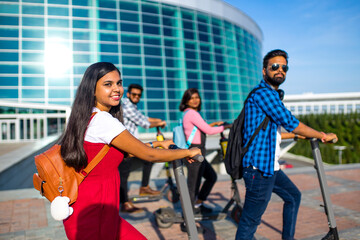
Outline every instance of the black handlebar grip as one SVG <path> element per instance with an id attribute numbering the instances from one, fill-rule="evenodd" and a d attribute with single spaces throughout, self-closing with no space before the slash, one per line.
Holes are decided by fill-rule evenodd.
<path id="1" fill-rule="evenodd" d="M 204 157 L 201 155 L 196 155 L 193 157 L 191 158 L 195 160 L 198 162 L 203 162 L 204 161 Z"/>
<path id="2" fill-rule="evenodd" d="M 204 157 L 201 155 L 194 155 L 196 156 L 192 157 L 192 159 L 198 162 L 202 162 L 204 161 Z M 169 149 L 181 149 L 176 145 L 171 145 L 170 144 Z"/>

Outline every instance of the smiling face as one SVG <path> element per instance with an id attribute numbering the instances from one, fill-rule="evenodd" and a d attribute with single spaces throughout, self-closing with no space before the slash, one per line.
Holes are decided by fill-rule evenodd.
<path id="1" fill-rule="evenodd" d="M 201 102 L 200 98 L 198 93 L 193 93 L 191 96 L 191 97 L 187 103 L 187 106 L 192 109 L 197 110 L 198 110 L 198 108 Z"/>
<path id="2" fill-rule="evenodd" d="M 283 83 L 285 81 L 286 75 L 286 71 L 285 73 L 282 67 L 283 65 L 287 65 L 286 59 L 284 57 L 280 56 L 275 56 L 277 57 L 270 58 L 268 62 L 268 64 L 266 68 L 263 68 L 263 74 L 264 80 L 277 89 L 279 85 Z M 276 70 L 273 70 L 272 67 L 273 64 L 279 64 L 280 67 Z"/>
<path id="3" fill-rule="evenodd" d="M 109 112 L 111 108 L 111 107 L 119 105 L 120 101 L 121 98 L 124 92 L 123 86 L 122 85 L 122 81 L 118 72 L 118 71 L 114 70 L 114 71 L 108 73 L 98 80 L 96 85 L 95 96 L 95 107 L 96 107 L 102 111 L 106 111 Z"/>
<path id="4" fill-rule="evenodd" d="M 142 93 L 141 89 L 133 88 L 130 90 L 132 91 L 127 93 L 127 97 L 129 98 L 132 103 L 137 104 L 139 103 Z"/>

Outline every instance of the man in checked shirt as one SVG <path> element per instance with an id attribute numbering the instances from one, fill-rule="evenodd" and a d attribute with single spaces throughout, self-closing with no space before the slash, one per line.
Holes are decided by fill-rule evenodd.
<path id="1" fill-rule="evenodd" d="M 138 126 L 148 129 L 149 128 L 158 127 L 158 126 L 163 128 L 166 126 L 166 122 L 160 119 L 156 118 L 151 118 L 143 115 L 137 108 L 137 104 L 139 103 L 143 90 L 142 86 L 137 84 L 129 84 L 127 92 L 127 98 L 122 99 L 122 106 L 123 110 L 124 124 L 127 129 L 130 133 L 136 137 L 138 137 Z M 131 164 L 131 158 L 126 158 L 119 166 L 120 177 L 121 181 L 120 186 L 120 195 L 121 211 L 130 213 L 142 211 L 142 209 L 138 208 L 131 203 L 128 199 L 128 195 L 127 180 L 130 172 Z M 161 192 L 152 189 L 148 186 L 152 165 L 152 163 L 147 161 L 143 161 L 143 168 L 142 181 L 139 195 L 157 195 Z"/>
<path id="2" fill-rule="evenodd" d="M 294 239 L 296 220 L 301 198 L 301 193 L 293 183 L 279 167 L 279 159 L 281 138 L 316 138 L 320 139 L 324 142 L 337 141 L 337 136 L 332 133 L 325 133 L 317 131 L 300 122 L 285 107 L 280 98 L 281 92 L 284 92 L 278 88 L 285 80 L 288 69 L 288 56 L 286 52 L 282 50 L 277 49 L 267 53 L 263 60 L 263 79 L 257 87 L 256 85 L 257 90 L 250 96 L 245 104 L 245 114 L 243 135 L 244 145 L 248 142 L 255 130 L 267 115 L 270 119 L 265 130 L 261 129 L 259 133 L 254 139 L 243 158 L 243 176 L 246 188 L 246 195 L 243 209 L 236 235 L 236 240 L 252 240 L 258 226 L 270 200 L 272 191 L 282 198 L 284 202 L 283 211 L 283 218 L 282 239 Z M 287 133 L 281 133 L 281 126 L 289 132 Z"/>

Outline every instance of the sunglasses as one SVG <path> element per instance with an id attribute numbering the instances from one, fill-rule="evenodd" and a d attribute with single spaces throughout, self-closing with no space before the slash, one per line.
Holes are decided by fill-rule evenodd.
<path id="1" fill-rule="evenodd" d="M 274 71 L 278 70 L 280 66 L 280 64 L 276 63 L 275 63 L 271 65 L 271 70 Z M 289 70 L 289 67 L 286 65 L 281 65 L 282 69 L 285 73 Z"/>
<path id="2" fill-rule="evenodd" d="M 141 97 L 142 96 L 141 92 L 140 94 L 134 93 L 130 93 L 132 96 L 137 97 L 135 96 Z"/>

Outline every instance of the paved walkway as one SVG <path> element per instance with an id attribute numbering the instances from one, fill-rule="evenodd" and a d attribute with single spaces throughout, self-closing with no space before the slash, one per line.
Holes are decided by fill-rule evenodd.
<path id="1" fill-rule="evenodd" d="M 40 197 L 34 189 L 24 189 L 22 190 L 4 191 L 0 192 L 0 239 L 66 239 L 62 223 L 53 220 L 50 215 L 48 201 Z M 326 167 L 327 179 L 340 239 L 360 239 L 360 164 Z M 290 177 L 302 192 L 302 201 L 298 216 L 298 220 L 295 238 L 311 240 L 320 239 L 325 236 L 328 231 L 327 218 L 321 205 L 322 199 L 316 172 L 312 167 L 297 168 L 285 170 Z M 175 224 L 165 230 L 157 227 L 152 213 L 159 208 L 168 206 L 173 207 L 179 211 L 181 207 L 180 202 L 174 205 L 164 198 L 157 202 L 145 203 L 138 203 L 137 206 L 144 208 L 145 212 L 136 214 L 120 214 L 132 224 L 150 240 L 179 240 L 187 239 L 187 235 L 180 231 L 179 224 Z M 281 239 L 282 211 L 282 201 L 274 194 L 255 236 L 257 240 L 274 239 Z M 222 221 L 204 221 L 200 223 L 206 230 L 204 234 L 199 234 L 199 239 L 216 239 L 223 240 L 234 239 L 236 231 L 236 224 L 229 215 Z M 206 204 L 220 211 L 224 207 L 231 195 L 229 178 L 221 174 Z M 130 186 L 131 190 L 130 194 L 136 194 L 140 183 L 133 181 Z M 160 179 L 153 182 L 159 189 L 165 180 Z M 242 199 L 245 191 L 242 184 L 241 193 Z"/>

